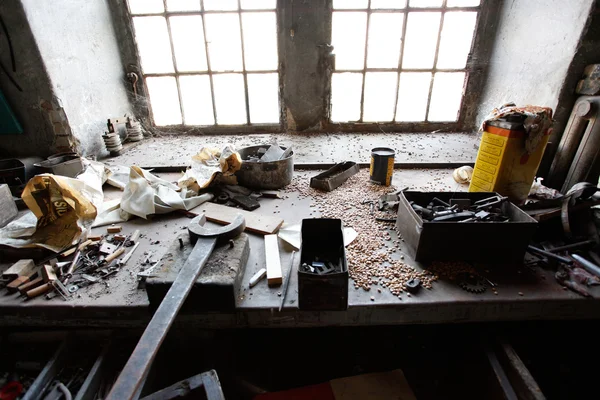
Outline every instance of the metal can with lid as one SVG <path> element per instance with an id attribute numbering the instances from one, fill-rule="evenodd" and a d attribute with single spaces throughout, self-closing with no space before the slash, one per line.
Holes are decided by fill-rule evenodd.
<path id="1" fill-rule="evenodd" d="M 393 173 L 395 152 L 392 148 L 378 147 L 372 149 L 371 153 L 370 174 L 370 181 L 374 183 L 390 187 Z"/>

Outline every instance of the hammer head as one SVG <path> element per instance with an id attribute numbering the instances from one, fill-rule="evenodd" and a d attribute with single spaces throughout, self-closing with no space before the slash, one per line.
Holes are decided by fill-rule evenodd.
<path id="1" fill-rule="evenodd" d="M 245 228 L 245 218 L 240 214 L 237 215 L 233 222 L 227 225 L 220 227 L 205 227 L 206 218 L 204 214 L 201 214 L 194 218 L 189 224 L 188 229 L 190 236 L 190 240 L 194 245 L 199 238 L 217 239 L 217 243 L 222 243 L 235 238 L 243 232 Z"/>

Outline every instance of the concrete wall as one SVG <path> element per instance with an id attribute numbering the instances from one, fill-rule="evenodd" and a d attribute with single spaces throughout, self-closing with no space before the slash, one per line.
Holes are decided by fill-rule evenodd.
<path id="1" fill-rule="evenodd" d="M 551 107 L 556 110 L 561 90 L 580 40 L 594 0 L 506 0 L 499 16 L 499 27 L 490 60 L 487 82 L 484 88 L 477 117 L 478 124 L 482 121 L 487 113 L 495 107 L 507 102 L 513 102 L 519 105 L 531 104 Z"/>
<path id="2" fill-rule="evenodd" d="M 50 104 L 54 101 L 50 83 L 50 79 L 45 70 L 44 65 L 29 25 L 23 8 L 19 0 L 5 0 L 0 2 L 0 14 L 4 21 L 12 41 L 15 54 L 16 72 L 11 74 L 21 87 L 21 92 L 11 83 L 6 74 L 0 72 L 0 87 L 17 117 L 25 132 L 19 135 L 0 135 L 0 158 L 4 158 L 36 154 L 44 156 L 50 154 L 55 137 L 47 108 L 43 108 L 41 104 Z M 0 36 L 0 58 L 5 66 L 11 71 L 11 66 L 8 43 L 3 32 Z"/>
<path id="3" fill-rule="evenodd" d="M 113 28 L 110 12 L 106 0 L 56 0 L 50 1 L 22 0 L 23 6 L 43 60 L 55 94 L 64 109 L 77 149 L 84 155 L 94 155 L 103 151 L 101 135 L 106 129 L 106 118 L 120 116 L 131 112 L 124 82 L 125 76 L 122 68 L 117 41 Z M 56 147 L 65 144 L 63 139 L 60 143 L 56 143 Z"/>

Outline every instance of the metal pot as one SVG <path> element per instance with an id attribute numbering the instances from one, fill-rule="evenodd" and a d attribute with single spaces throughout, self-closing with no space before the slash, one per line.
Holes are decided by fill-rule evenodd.
<path id="1" fill-rule="evenodd" d="M 293 163 L 293 151 L 287 158 L 275 161 L 268 162 L 252 161 L 248 158 L 257 156 L 259 149 L 268 149 L 271 145 L 260 145 L 242 148 L 238 150 L 242 160 L 241 168 L 235 174 L 240 185 L 256 189 L 279 189 L 288 185 L 292 181 L 294 164 Z M 280 146 L 285 151 L 286 147 Z"/>

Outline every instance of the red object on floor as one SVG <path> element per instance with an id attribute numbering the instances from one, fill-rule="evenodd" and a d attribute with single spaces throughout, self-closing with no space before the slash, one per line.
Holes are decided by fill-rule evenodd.
<path id="1" fill-rule="evenodd" d="M 336 400 L 329 381 L 325 383 L 297 388 L 284 391 L 262 394 L 255 396 L 253 400 L 308 400 L 306 399 L 315 400 Z"/>
<path id="2" fill-rule="evenodd" d="M 23 386 L 20 382 L 16 381 L 11 381 L 4 385 L 0 390 L 0 400 L 14 400 L 21 394 L 23 390 Z"/>

